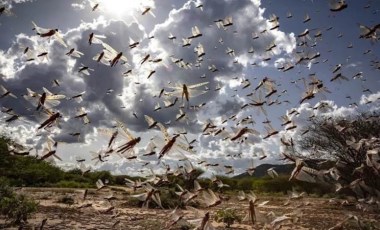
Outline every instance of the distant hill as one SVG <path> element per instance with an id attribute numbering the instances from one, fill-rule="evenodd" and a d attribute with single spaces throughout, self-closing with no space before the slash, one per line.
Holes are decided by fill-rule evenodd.
<path id="1" fill-rule="evenodd" d="M 267 172 L 268 169 L 273 167 L 278 174 L 288 175 L 292 174 L 291 173 L 294 168 L 294 164 L 285 164 L 281 165 L 267 164 L 264 164 L 257 166 L 252 176 L 253 177 L 259 177 L 257 178 L 263 177 L 268 175 Z M 252 177 L 247 173 L 243 173 L 232 178 L 236 179 L 240 179 L 246 177 Z"/>

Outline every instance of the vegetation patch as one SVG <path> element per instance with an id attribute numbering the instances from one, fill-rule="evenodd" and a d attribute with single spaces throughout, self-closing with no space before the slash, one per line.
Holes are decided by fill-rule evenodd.
<path id="1" fill-rule="evenodd" d="M 22 194 L 17 194 L 10 188 L 5 180 L 0 180 L 0 214 L 8 220 L 10 225 L 21 225 L 26 223 L 31 214 L 37 211 L 37 203 Z"/>
<path id="2" fill-rule="evenodd" d="M 230 228 L 235 222 L 241 222 L 241 218 L 238 214 L 236 209 L 228 208 L 226 209 L 221 209 L 216 212 L 215 218 L 216 222 L 220 223 L 222 222 L 225 224 L 226 228 Z"/>

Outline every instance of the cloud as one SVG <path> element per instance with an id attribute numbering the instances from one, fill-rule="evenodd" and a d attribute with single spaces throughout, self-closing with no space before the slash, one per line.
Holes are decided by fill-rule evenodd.
<path id="1" fill-rule="evenodd" d="M 378 105 L 379 105 L 380 94 L 380 90 L 379 92 L 367 95 L 362 95 L 360 101 L 360 105 L 365 105 L 367 104 L 374 103 Z"/>
<path id="2" fill-rule="evenodd" d="M 298 74 L 278 72 L 277 68 L 288 62 L 295 62 L 296 38 L 293 32 L 285 31 L 283 24 L 278 29 L 270 30 L 272 26 L 267 16 L 267 11 L 259 0 L 211 0 L 203 2 L 203 11 L 196 7 L 201 1 L 189 0 L 185 1 L 166 1 L 151 8 L 157 17 L 143 16 L 137 7 L 131 14 L 114 17 L 112 13 L 92 12 L 87 2 L 79 3 L 66 2 L 62 9 L 75 9 L 69 24 L 60 25 L 62 35 L 69 47 L 65 48 L 53 39 L 47 40 L 33 34 L 19 33 L 14 36 L 10 48 L 0 51 L 0 73 L 5 76 L 0 79 L 0 83 L 19 97 L 17 100 L 7 97 L 0 100 L 2 106 L 12 107 L 15 113 L 24 117 L 25 125 L 22 120 L 1 128 L 22 136 L 20 141 L 41 147 L 49 134 L 59 141 L 67 142 L 58 148 L 65 161 L 58 164 L 69 166 L 76 160 L 68 152 L 87 157 L 89 151 L 105 148 L 108 137 L 100 135 L 95 129 L 115 126 L 115 120 L 123 121 L 134 136 L 143 138 L 135 150 L 141 154 L 151 137 L 163 135 L 157 130 L 149 131 L 143 115 L 149 115 L 161 123 L 171 121 L 169 132 L 175 133 L 174 129 L 186 129 L 188 140 L 196 139 L 197 155 L 188 155 L 193 163 L 202 158 L 210 162 L 235 165 L 237 172 L 243 172 L 252 158 L 257 160 L 263 151 L 268 157 L 261 162 L 277 162 L 282 148 L 280 142 L 281 136 L 298 137 L 307 125 L 310 114 L 345 117 L 355 113 L 354 109 L 332 99 L 340 87 L 331 82 L 333 97 L 322 102 L 325 106 L 314 110 L 316 99 L 300 105 L 292 104 L 298 101 L 302 90 L 297 90 L 290 81 L 301 81 L 310 68 L 318 68 L 317 64 L 297 67 Z M 23 99 L 27 87 L 39 93 L 45 87 L 55 94 L 64 94 L 69 98 L 84 91 L 83 101 L 78 103 L 73 100 L 64 100 L 55 108 L 64 116 L 61 129 L 52 129 L 50 133 L 41 132 L 39 137 L 34 137 L 36 126 L 44 117 L 35 111 L 34 105 Z M 88 45 L 89 33 L 105 35 L 104 41 L 128 58 L 128 65 L 105 66 L 94 61 L 93 57 L 104 49 L 100 44 Z M 202 125 L 211 120 L 220 128 L 224 127 L 230 136 L 244 126 L 258 130 L 261 135 L 249 135 L 246 143 L 242 144 L 218 137 L 202 135 Z M 278 92 L 269 98 L 263 107 L 267 110 L 268 118 L 252 106 L 242 110 L 243 104 L 252 103 L 253 97 L 249 97 L 264 76 L 269 76 Z M 169 93 L 175 87 L 178 91 L 184 83 L 188 86 L 207 81 L 208 84 L 198 89 L 207 92 L 190 98 L 189 102 L 180 98 L 175 106 L 164 109 L 164 100 L 174 101 L 174 96 Z M 118 173 L 136 172 L 139 167 L 128 161 L 118 162 L 119 158 L 115 156 L 103 165 L 97 165 L 96 169 L 106 169 Z M 278 117 L 290 112 L 286 99 L 298 110 L 298 115 L 290 115 L 298 129 L 284 132 Z M 279 130 L 280 134 L 264 140 L 266 133 L 262 119 L 270 119 L 274 128 Z M 370 101 L 372 105 L 378 105 L 379 93 L 362 96 L 360 103 L 362 107 Z M 190 47 L 183 47 L 182 38 L 188 38 L 196 25 L 203 36 L 192 38 Z M 85 126 L 82 120 L 74 118 L 81 107 L 87 112 L 91 123 Z M 234 25 L 218 28 L 214 21 L 225 19 L 230 16 Z M 69 48 L 73 48 L 85 54 L 81 58 L 67 57 Z M 249 116 L 257 123 L 252 125 L 237 125 L 237 121 Z M 188 119 L 184 122 L 175 121 L 181 105 Z M 27 46 L 37 60 L 26 63 L 27 56 L 22 54 Z M 83 65 L 95 70 L 88 76 L 78 72 Z M 193 50 L 202 44 L 205 54 L 200 58 Z M 175 166 L 178 161 L 169 154 L 164 161 Z M 35 57 L 43 50 L 48 51 L 48 60 Z M 362 64 L 353 60 L 356 66 L 347 64 L 346 68 L 355 70 Z M 201 109 L 188 109 L 186 105 L 197 105 L 205 103 Z M 129 47 L 132 40 L 139 43 L 135 49 Z M 173 63 L 173 59 L 182 60 L 182 66 Z M 59 80 L 60 86 L 52 86 L 52 80 Z M 153 110 L 157 103 L 163 108 L 157 112 Z M 145 160 L 142 156 L 139 160 L 156 161 L 156 156 Z M 157 96 L 163 88 L 165 92 L 161 99 Z M 148 55 L 150 59 L 143 64 L 141 60 Z M 71 134 L 77 132 L 81 134 L 79 139 Z M 175 41 L 168 38 L 170 34 L 176 36 Z M 127 76 L 122 74 L 129 70 L 133 72 Z M 226 50 L 233 50 L 234 55 L 229 55 Z M 210 66 L 214 66 L 218 71 L 211 71 Z M 287 88 L 288 93 L 278 93 Z M 242 88 L 249 81 L 250 87 Z M 235 115 L 237 120 L 227 119 Z M 148 80 L 151 71 L 156 71 Z M 82 151 L 77 153 L 78 145 Z"/>
<path id="3" fill-rule="evenodd" d="M 12 7 L 12 4 L 16 4 L 28 2 L 32 2 L 35 0 L 2 0 L 1 2 L 0 0 L 0 4 L 3 5 L 3 4 L 9 7 Z"/>
<path id="4" fill-rule="evenodd" d="M 86 6 L 85 5 L 85 4 L 76 3 L 72 3 L 71 6 L 72 6 L 74 10 L 84 10 Z"/>
<path id="5" fill-rule="evenodd" d="M 270 31 L 265 34 L 259 39 L 255 41 L 252 40 L 252 33 L 261 31 L 268 26 L 268 22 L 263 16 L 264 9 L 261 10 L 259 1 L 208 1 L 204 3 L 204 12 L 195 7 L 195 1 L 189 1 L 180 8 L 172 10 L 165 22 L 156 26 L 152 33 L 156 37 L 149 44 L 147 51 L 155 56 L 168 57 L 172 56 L 185 62 L 191 64 L 191 68 L 185 69 L 179 67 L 173 63 L 169 63 L 169 68 L 159 67 L 157 70 L 157 77 L 155 81 L 148 86 L 156 89 L 160 89 L 167 86 L 167 82 L 195 84 L 204 81 L 209 81 L 208 88 L 210 89 L 208 93 L 198 97 L 191 98 L 191 104 L 195 105 L 204 102 L 210 102 L 203 110 L 215 112 L 212 108 L 219 104 L 224 108 L 228 109 L 229 107 L 216 101 L 231 101 L 228 97 L 233 89 L 223 87 L 227 84 L 231 86 L 237 80 L 231 80 L 231 76 L 244 76 L 247 63 L 233 63 L 235 59 L 226 54 L 227 47 L 233 48 L 237 59 L 256 60 L 261 60 L 263 55 L 279 55 L 283 52 L 288 53 L 292 51 L 295 47 L 295 40 L 293 34 L 288 35 L 278 30 Z M 198 38 L 192 39 L 190 48 L 182 47 L 182 38 L 188 38 L 191 34 L 191 27 L 196 26 L 200 29 L 202 36 Z M 230 15 L 233 19 L 234 25 L 226 30 L 218 29 L 214 22 L 216 20 L 225 18 Z M 194 66 L 196 66 L 198 57 L 193 51 L 198 44 L 202 44 L 205 50 L 205 54 L 199 68 Z M 274 41 L 278 46 L 272 52 L 267 54 L 266 47 Z M 210 65 L 215 65 L 218 70 L 217 72 L 212 72 L 207 69 Z M 248 57 L 248 50 L 252 45 L 256 53 Z M 224 88 L 218 92 L 214 91 L 218 83 Z M 170 33 L 177 37 L 174 41 L 167 39 Z M 223 38 L 223 45 L 218 42 L 219 38 Z M 206 79 L 200 79 L 201 75 L 205 75 Z M 235 113 L 237 106 L 230 107 L 235 109 Z"/>
<path id="6" fill-rule="evenodd" d="M 37 36 L 28 36 L 23 34 L 17 35 L 13 46 L 6 52 L 1 51 L 6 55 L 0 62 L 3 73 L 7 76 L 0 80 L 3 85 L 12 90 L 19 98 L 16 103 L 7 103 L 13 100 L 9 99 L 2 102 L 2 105 L 8 105 L 8 107 L 12 107 L 17 114 L 25 114 L 25 107 L 31 107 L 31 104 L 23 99 L 21 95 L 25 94 L 27 87 L 37 92 L 41 93 L 44 86 L 54 93 L 66 95 L 68 98 L 86 90 L 82 104 L 77 104 L 73 101 L 63 100 L 57 108 L 65 117 L 70 118 L 70 122 L 65 122 L 59 133 L 63 133 L 67 134 L 74 131 L 86 133 L 91 132 L 92 127 L 87 128 L 81 124 L 80 119 L 72 119 L 76 113 L 76 108 L 83 107 L 89 110 L 89 116 L 92 122 L 92 125 L 97 126 L 101 123 L 116 115 L 120 119 L 125 120 L 132 119 L 124 113 L 120 107 L 122 100 L 115 95 L 123 92 L 124 79 L 122 78 L 123 68 L 120 66 L 115 67 L 113 71 L 109 71 L 111 67 L 107 66 L 96 65 L 92 59 L 96 53 L 101 51 L 101 47 L 90 47 L 87 42 L 88 35 L 92 32 L 100 34 L 110 34 L 106 41 L 113 46 L 121 48 L 127 46 L 127 41 L 119 39 L 110 32 L 117 30 L 119 36 L 125 34 L 135 34 L 140 37 L 142 33 L 137 24 L 132 24 L 128 25 L 120 21 L 114 21 L 106 22 L 103 20 L 96 20 L 92 23 L 81 23 L 77 28 L 69 30 L 64 36 L 64 38 L 70 46 L 86 54 L 80 59 L 74 59 L 64 54 L 69 51 L 55 42 L 49 42 Z M 41 45 L 44 44 L 45 49 L 48 53 L 48 61 L 41 61 L 36 57 L 39 51 L 35 53 L 34 57 L 36 60 L 30 63 L 25 62 L 25 58 L 22 52 L 26 47 L 34 48 L 37 43 Z M 83 62 L 96 69 L 90 76 L 84 76 L 77 72 Z M 60 81 L 60 87 L 52 87 L 53 80 Z M 106 95 L 108 89 L 114 89 L 114 95 Z M 27 117 L 30 121 L 36 121 L 35 119 Z M 129 53 L 124 54 L 130 58 Z"/>

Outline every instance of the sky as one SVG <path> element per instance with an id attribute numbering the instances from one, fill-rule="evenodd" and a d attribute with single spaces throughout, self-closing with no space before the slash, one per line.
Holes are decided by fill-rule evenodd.
<path id="1" fill-rule="evenodd" d="M 263 163 L 282 163 L 280 138 L 298 140 L 308 124 L 308 117 L 314 115 L 349 117 L 361 111 L 378 111 L 380 94 L 379 39 L 359 38 L 363 31 L 361 27 L 372 27 L 379 23 L 380 1 L 346 1 L 348 7 L 336 13 L 330 10 L 332 1 L 294 0 L 271 1 L 249 0 L 144 0 L 129 1 L 119 0 L 64 1 L 54 0 L 14 0 L 0 2 L 5 9 L 0 15 L 0 82 L 2 86 L 0 104 L 2 108 L 0 131 L 25 146 L 32 148 L 31 154 L 43 155 L 49 136 L 58 142 L 57 154 L 63 161 L 48 159 L 66 169 L 78 167 L 77 158 L 86 159 L 85 164 L 95 170 L 108 170 L 115 174 L 139 175 L 150 168 L 160 172 L 166 163 L 173 168 L 190 163 L 211 173 L 225 174 L 225 165 L 232 165 L 235 170 L 231 175 L 242 173 L 253 164 L 257 166 Z M 94 160 L 94 152 L 105 151 L 117 121 L 121 121 L 134 137 L 142 137 L 134 149 L 136 159 L 130 160 L 113 152 L 103 163 Z M 43 94 L 43 87 L 55 94 L 66 96 L 51 111 L 61 113 L 60 125 L 40 130 L 36 129 L 48 116 L 36 109 L 35 101 L 24 99 L 28 89 Z M 157 155 L 144 157 L 150 142 L 156 144 L 158 153 L 166 143 L 164 137 L 158 128 L 149 129 L 143 115 L 147 115 L 169 128 L 170 136 L 186 130 L 187 134 L 180 136 L 177 143 L 194 142 L 192 152 L 183 151 L 177 146 L 158 162 Z M 94 57 L 103 51 L 104 46 L 100 42 L 90 45 L 88 41 L 92 32 L 115 50 L 111 59 L 122 51 L 127 63 L 121 61 L 111 68 L 109 62 L 99 63 Z M 300 102 L 312 79 L 311 75 L 323 82 L 325 91 L 317 92 L 314 98 Z M 32 20 L 39 28 L 57 29 L 66 46 L 60 43 L 56 37 L 40 37 L 33 28 Z M 191 86 L 200 83 L 204 85 L 191 89 L 189 102 L 182 98 L 181 85 Z M 243 127 L 256 130 L 235 141 L 230 140 Z M 269 79 L 267 86 L 278 91 L 267 98 L 269 91 L 263 87 L 255 89 L 265 77 Z M 270 120 L 272 128 L 280 133 L 266 138 L 265 120 Z M 283 115 L 287 115 L 297 127 L 291 130 L 281 124 Z M 195 25 L 202 35 L 191 39 L 190 45 L 184 47 L 183 39 L 191 37 Z M 82 107 L 91 123 L 85 125 L 82 119 L 75 118 Z M 216 127 L 213 133 L 203 132 L 205 125 L 211 121 Z M 262 109 L 244 105 L 262 100 L 266 101 Z M 127 140 L 120 135 L 114 144 L 115 150 Z M 84 54 L 79 57 L 66 55 L 72 48 Z M 165 108 L 164 101 L 174 101 L 176 96 L 179 100 L 173 107 Z M 83 92 L 83 99 L 80 103 L 70 98 Z M 224 26 L 217 22 L 232 18 L 232 25 Z M 83 66 L 90 67 L 89 76 L 79 71 Z M 16 113 L 20 118 L 10 123 L 5 121 Z M 220 165 L 215 167 L 199 165 L 200 161 Z M 339 73 L 346 78 L 330 81 Z M 322 109 L 313 109 L 323 101 L 326 106 Z M 195 53 L 199 46 L 203 46 L 204 54 Z M 128 47 L 132 42 L 140 42 L 135 48 Z M 223 130 L 222 135 L 214 135 L 217 129 Z M 180 113 L 186 113 L 183 118 L 175 120 Z M 299 36 L 306 30 L 310 31 L 307 36 Z M 280 68 L 294 66 L 285 72 Z M 6 91 L 18 97 L 5 96 Z M 247 117 L 251 122 L 238 122 Z M 160 110 L 154 111 L 156 104 L 161 106 Z M 46 51 L 45 58 L 37 56 Z M 311 19 L 305 22 L 307 14 Z M 12 112 L 4 113 L 10 107 Z M 202 105 L 195 109 L 190 106 Z M 149 54 L 147 61 L 141 62 Z M 122 74 L 130 70 L 130 75 Z M 163 88 L 164 94 L 158 97 Z M 341 68 L 334 73 L 337 66 Z M 55 79 L 59 86 L 53 84 Z"/>

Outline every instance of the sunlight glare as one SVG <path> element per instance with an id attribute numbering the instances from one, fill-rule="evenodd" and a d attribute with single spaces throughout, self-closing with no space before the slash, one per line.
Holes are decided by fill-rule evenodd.
<path id="1" fill-rule="evenodd" d="M 123 0 L 99 0 L 100 4 L 103 5 L 104 9 L 107 13 L 112 14 L 119 17 L 122 16 L 132 15 L 140 11 L 146 6 L 146 2 L 150 2 L 152 1 L 135 0 L 131 1 Z"/>

